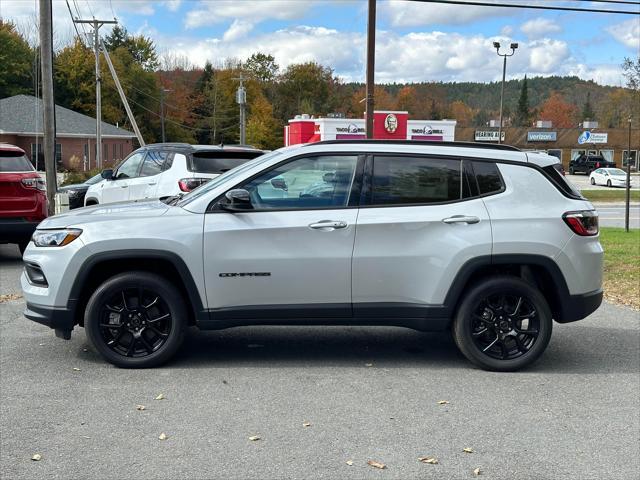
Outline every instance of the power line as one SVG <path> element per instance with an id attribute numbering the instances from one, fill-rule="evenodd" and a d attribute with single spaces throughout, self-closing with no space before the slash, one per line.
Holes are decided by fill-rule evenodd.
<path id="1" fill-rule="evenodd" d="M 627 10 L 614 10 L 587 8 L 569 7 L 555 6 L 529 5 L 502 3 L 492 3 L 484 1 L 458 0 L 407 0 L 416 2 L 425 3 L 451 4 L 455 5 L 480 6 L 506 8 L 531 9 L 543 10 L 562 11 L 597 13 L 603 13 L 629 15 L 640 15 L 640 12 Z"/>
<path id="2" fill-rule="evenodd" d="M 67 5 L 68 9 L 72 22 L 73 25 L 79 40 L 82 41 L 82 39 L 80 36 L 77 25 L 73 20 L 74 20 L 70 5 L 69 4 L 68 0 L 65 0 Z"/>

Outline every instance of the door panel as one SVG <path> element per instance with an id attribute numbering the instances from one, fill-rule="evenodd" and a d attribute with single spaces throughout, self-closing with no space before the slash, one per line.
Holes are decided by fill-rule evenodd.
<path id="1" fill-rule="evenodd" d="M 360 209 L 353 259 L 353 293 L 354 313 L 358 310 L 358 303 L 402 303 L 439 305 L 443 303 L 449 287 L 463 264 L 478 256 L 491 254 L 491 228 L 487 211 L 481 199 L 474 199 L 463 202 L 443 205 L 367 208 Z M 446 218 L 456 220 L 456 216 L 473 217 L 464 222 L 445 223 Z"/>
<path id="2" fill-rule="evenodd" d="M 140 166 L 144 157 L 144 152 L 136 152 L 129 156 L 117 169 L 114 173 L 113 180 L 102 182 L 102 188 L 101 195 L 102 199 L 101 203 L 109 203 L 129 200 L 130 197 L 129 190 L 131 183 L 139 174 Z"/>
<path id="3" fill-rule="evenodd" d="M 162 172 L 163 165 L 168 154 L 164 151 L 158 151 L 152 150 L 147 152 L 142 164 L 138 177 L 130 179 L 129 194 L 129 200 L 147 199 L 156 197 L 156 193 Z"/>

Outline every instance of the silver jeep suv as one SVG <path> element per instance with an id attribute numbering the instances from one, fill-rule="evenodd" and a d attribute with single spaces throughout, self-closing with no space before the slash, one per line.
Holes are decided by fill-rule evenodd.
<path id="1" fill-rule="evenodd" d="M 394 325 L 429 331 L 450 329 L 458 347 L 469 360 L 484 369 L 510 372 L 530 364 L 542 354 L 550 339 L 553 321 L 564 323 L 582 319 L 598 308 L 602 299 L 602 249 L 598 237 L 598 217 L 593 207 L 558 172 L 556 157 L 523 151 L 507 146 L 455 143 L 360 141 L 333 141 L 282 148 L 235 168 L 187 194 L 166 199 L 93 206 L 49 218 L 40 224 L 24 255 L 25 270 L 21 280 L 27 304 L 26 317 L 55 329 L 57 336 L 68 339 L 75 325 L 83 326 L 91 342 L 107 361 L 122 367 L 150 367 L 166 362 L 181 345 L 186 328 L 219 329 L 242 325 Z"/>

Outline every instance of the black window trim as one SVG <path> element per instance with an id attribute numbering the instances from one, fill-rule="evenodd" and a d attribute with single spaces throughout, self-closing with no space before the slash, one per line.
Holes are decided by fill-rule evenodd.
<path id="1" fill-rule="evenodd" d="M 276 212 L 291 211 L 295 211 L 336 210 L 360 208 L 363 169 L 367 153 L 357 152 L 331 151 L 333 152 L 323 152 L 303 153 L 283 160 L 237 183 L 232 187 L 225 190 L 225 192 L 217 197 L 209 203 L 205 213 L 230 213 L 219 207 L 219 203 L 225 196 L 226 192 L 238 188 L 260 176 L 288 163 L 295 161 L 302 158 L 307 158 L 333 156 L 357 156 L 356 167 L 347 205 L 341 206 L 331 206 L 300 208 L 265 208 L 248 210 L 236 213 Z"/>

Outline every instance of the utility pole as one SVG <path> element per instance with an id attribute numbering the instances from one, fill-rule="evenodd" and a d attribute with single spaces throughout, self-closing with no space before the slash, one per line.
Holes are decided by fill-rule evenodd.
<path id="1" fill-rule="evenodd" d="M 53 88 L 52 35 L 52 7 L 51 0 L 39 0 L 39 20 L 40 26 L 39 31 L 40 43 L 43 113 L 44 118 L 43 131 L 43 144 L 45 168 L 46 188 L 48 208 L 48 216 L 55 215 L 55 197 L 57 190 L 57 184 L 55 158 L 55 104 Z"/>
<path id="2" fill-rule="evenodd" d="M 626 189 L 625 214 L 625 231 L 629 233 L 630 207 L 631 166 L 631 133 L 632 119 L 631 114 L 628 119 L 628 139 L 627 162 Z M 638 159 L 636 155 L 636 164 L 637 166 Z"/>
<path id="3" fill-rule="evenodd" d="M 162 87 L 161 90 L 160 102 L 161 112 L 161 131 L 162 143 L 166 143 L 165 134 L 165 121 L 164 100 L 164 94 L 171 91 L 170 89 L 166 89 Z"/>
<path id="4" fill-rule="evenodd" d="M 246 90 L 243 84 L 244 78 L 241 71 L 238 79 L 240 84 L 236 93 L 236 101 L 240 107 L 240 139 L 239 143 L 242 145 L 246 145 Z"/>
<path id="5" fill-rule="evenodd" d="M 366 82 L 366 138 L 373 139 L 374 113 L 374 82 L 375 60 L 375 39 L 376 17 L 376 0 L 368 0 L 368 13 L 367 36 L 367 59 Z"/>
<path id="6" fill-rule="evenodd" d="M 145 143 L 137 124 L 119 80 L 117 73 L 111 61 L 110 56 L 103 42 L 101 42 L 101 46 L 110 71 L 115 84 L 133 129 L 137 137 L 140 146 L 145 146 Z"/>
<path id="7" fill-rule="evenodd" d="M 102 141 L 101 126 L 101 84 L 100 61 L 100 47 L 99 28 L 105 24 L 117 24 L 117 20 L 98 20 L 94 18 L 91 20 L 86 20 L 74 19 L 74 23 L 79 24 L 88 24 L 92 25 L 94 38 L 93 40 L 95 57 L 96 92 L 96 156 L 95 160 L 97 168 L 102 166 L 101 145 Z"/>
<path id="8" fill-rule="evenodd" d="M 510 47 L 512 52 L 509 54 L 500 54 L 500 46 L 501 46 L 499 42 L 494 42 L 493 45 L 496 50 L 497 54 L 503 58 L 503 69 L 501 89 L 500 104 L 500 118 L 499 123 L 498 144 L 502 143 L 503 116 L 503 110 L 504 90 L 506 74 L 506 68 L 507 58 L 514 55 L 515 51 L 518 47 L 518 43 L 511 43 Z"/>

